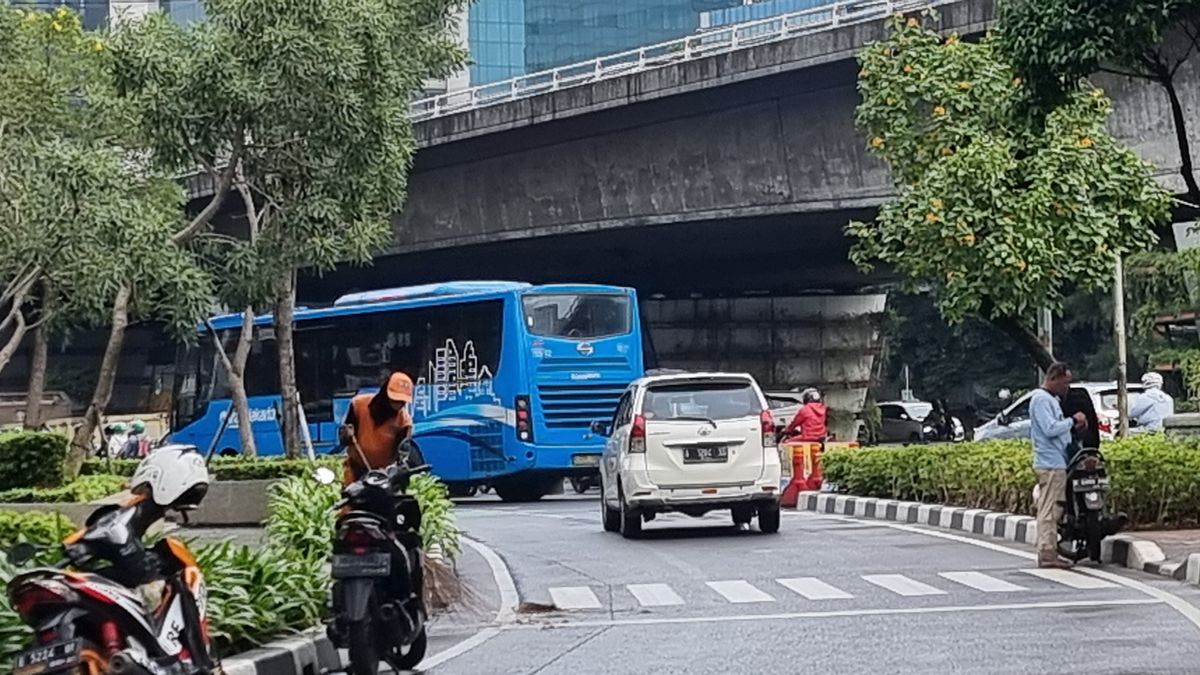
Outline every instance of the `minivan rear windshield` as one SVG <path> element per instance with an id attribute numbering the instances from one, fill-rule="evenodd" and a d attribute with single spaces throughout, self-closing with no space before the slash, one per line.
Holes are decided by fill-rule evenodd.
<path id="1" fill-rule="evenodd" d="M 755 389 L 749 382 L 694 382 L 657 385 L 648 389 L 643 404 L 643 416 L 648 420 L 730 420 L 756 416 L 761 413 L 762 407 Z"/>

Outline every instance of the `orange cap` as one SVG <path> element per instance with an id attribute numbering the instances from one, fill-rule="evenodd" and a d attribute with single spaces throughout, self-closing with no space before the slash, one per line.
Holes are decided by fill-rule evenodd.
<path id="1" fill-rule="evenodd" d="M 401 372 L 397 372 L 392 374 L 389 378 L 386 389 L 388 398 L 393 401 L 409 403 L 413 400 L 413 393 L 414 387 L 413 382 L 409 376 Z"/>

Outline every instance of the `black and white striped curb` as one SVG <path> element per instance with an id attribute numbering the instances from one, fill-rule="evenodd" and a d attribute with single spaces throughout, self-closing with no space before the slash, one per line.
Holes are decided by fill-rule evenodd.
<path id="1" fill-rule="evenodd" d="M 222 667 L 225 675 L 318 675 L 333 671 L 340 671 L 343 667 L 338 652 L 322 631 L 314 631 L 294 638 L 270 643 L 262 647 L 222 660 Z"/>
<path id="2" fill-rule="evenodd" d="M 797 509 L 821 513 L 891 521 L 928 526 L 977 534 L 1035 546 L 1038 526 L 1034 517 L 978 509 L 820 492 L 800 492 Z M 1186 560 L 1169 562 L 1160 547 L 1154 542 L 1126 534 L 1118 534 L 1105 539 L 1102 551 L 1103 561 L 1200 585 L 1200 553 L 1190 554 Z"/>
<path id="3" fill-rule="evenodd" d="M 800 492 L 797 509 L 825 513 L 929 526 L 983 535 L 1026 544 L 1035 544 L 1037 537 L 1036 520 L 1032 517 L 971 508 L 940 505 L 819 492 Z"/>

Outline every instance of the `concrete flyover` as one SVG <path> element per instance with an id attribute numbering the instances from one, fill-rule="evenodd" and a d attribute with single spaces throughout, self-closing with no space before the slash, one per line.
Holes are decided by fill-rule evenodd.
<path id="1" fill-rule="evenodd" d="M 371 275 L 423 278 L 453 269 L 503 277 L 526 271 L 554 278 L 563 274 L 627 282 L 646 291 L 724 293 L 752 290 L 775 293 L 805 293 L 815 289 L 850 290 L 871 283 L 847 265 L 842 227 L 852 218 L 869 217 L 892 190 L 887 169 L 866 153 L 861 133 L 854 126 L 856 54 L 867 42 L 883 37 L 883 22 L 876 20 L 770 42 L 418 122 L 415 129 L 421 146 L 410 180 L 410 200 L 395 220 L 396 244 Z M 1159 89 L 1119 78 L 1101 81 L 1117 101 L 1113 131 L 1159 168 L 1163 183 L 1177 189 L 1179 161 L 1167 101 Z M 994 20 L 994 0 L 964 0 L 939 6 L 945 30 L 978 35 Z M 1181 87 L 1189 114 L 1200 118 L 1200 86 Z M 368 279 L 353 273 L 324 283 L 363 285 Z M 1200 85 L 1194 65 L 1189 76 Z"/>

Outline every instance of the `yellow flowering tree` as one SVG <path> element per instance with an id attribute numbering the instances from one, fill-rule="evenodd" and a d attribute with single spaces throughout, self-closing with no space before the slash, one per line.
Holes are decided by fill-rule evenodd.
<path id="1" fill-rule="evenodd" d="M 924 19 L 894 17 L 886 40 L 867 46 L 860 55 L 858 125 L 866 132 L 869 151 L 887 163 L 894 177 L 896 196 L 881 207 L 875 222 L 851 222 L 852 259 L 864 269 L 883 264 L 897 272 L 909 289 L 931 292 L 943 317 L 952 324 L 974 315 L 990 321 L 1020 344 L 1033 361 L 1044 368 L 1052 360 L 1030 326 L 1036 307 L 1060 309 L 1067 293 L 1105 288 L 1111 281 L 1113 254 L 1143 250 L 1155 242 L 1151 226 L 1167 216 L 1168 197 L 1152 178 L 1150 168 L 1104 130 L 1112 104 L 1101 90 L 1079 87 L 1041 120 L 1027 115 L 1026 86 L 999 54 L 990 39 L 967 43 L 953 35 L 944 38 L 926 24 L 937 20 L 931 13 Z"/>

